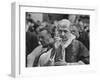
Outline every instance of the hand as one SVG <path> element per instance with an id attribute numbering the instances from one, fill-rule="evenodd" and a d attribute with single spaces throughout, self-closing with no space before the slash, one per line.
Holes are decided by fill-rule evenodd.
<path id="1" fill-rule="evenodd" d="M 79 66 L 80 65 L 84 65 L 85 63 L 82 61 L 78 61 Z"/>
<path id="2" fill-rule="evenodd" d="M 61 44 L 61 38 L 60 37 L 56 37 L 55 40 L 55 45 L 54 43 L 55 48 L 58 48 Z"/>

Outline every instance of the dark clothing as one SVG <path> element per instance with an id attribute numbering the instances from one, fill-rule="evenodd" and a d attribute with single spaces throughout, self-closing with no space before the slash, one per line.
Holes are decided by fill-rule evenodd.
<path id="1" fill-rule="evenodd" d="M 65 61 L 70 63 L 75 62 L 77 62 L 81 60 L 82 61 L 86 64 L 89 64 L 89 53 L 87 49 L 81 42 L 77 40 L 73 40 L 71 44 L 65 49 Z"/>
<path id="2" fill-rule="evenodd" d="M 78 35 L 80 35 L 78 39 L 80 41 L 86 46 L 89 51 L 89 39 L 88 34 L 90 34 L 84 31 L 83 31 L 79 33 L 81 34 Z"/>
<path id="3" fill-rule="evenodd" d="M 26 55 L 27 55 L 33 51 L 33 49 L 37 47 L 38 45 L 38 40 L 35 33 L 33 32 L 27 31 L 26 34 Z"/>
<path id="4" fill-rule="evenodd" d="M 28 31 L 26 33 L 26 67 L 27 65 L 27 55 L 29 55 L 38 45 L 38 40 L 35 33 Z"/>

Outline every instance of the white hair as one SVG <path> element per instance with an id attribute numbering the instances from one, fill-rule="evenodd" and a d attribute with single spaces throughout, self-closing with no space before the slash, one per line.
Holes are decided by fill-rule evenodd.
<path id="1" fill-rule="evenodd" d="M 71 24 L 71 22 L 67 19 L 63 19 L 59 21 L 58 24 L 62 26 L 65 25 L 67 29 L 68 28 L 69 28 Z"/>
<path id="2" fill-rule="evenodd" d="M 62 28 L 66 28 L 69 32 L 70 30 L 71 22 L 67 19 L 63 19 L 59 21 L 58 24 L 58 28 L 57 26 L 58 30 Z"/>

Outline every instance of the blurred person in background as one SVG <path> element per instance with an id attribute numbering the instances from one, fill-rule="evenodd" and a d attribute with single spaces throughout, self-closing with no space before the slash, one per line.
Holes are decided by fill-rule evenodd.
<path id="1" fill-rule="evenodd" d="M 70 26 L 70 30 L 72 34 L 76 36 L 76 39 L 80 38 L 79 37 L 79 33 L 78 24 L 73 24 Z"/>
<path id="2" fill-rule="evenodd" d="M 79 34 L 80 35 L 78 39 L 80 41 L 86 46 L 89 51 L 89 23 L 85 23 L 85 19 L 83 23 L 82 18 L 79 22 L 80 27 Z M 89 22 L 89 21 L 88 20 L 88 22 Z"/>
<path id="3" fill-rule="evenodd" d="M 31 15 L 28 15 L 30 16 L 26 18 L 26 64 L 27 64 L 27 56 L 39 45 L 38 42 L 36 31 L 37 26 L 38 27 L 34 21 L 35 20 L 31 19 Z M 26 65 L 26 66 L 27 66 L 27 65 Z"/>

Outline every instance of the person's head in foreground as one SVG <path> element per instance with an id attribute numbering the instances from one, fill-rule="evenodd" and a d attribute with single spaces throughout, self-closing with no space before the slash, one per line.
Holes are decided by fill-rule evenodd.
<path id="1" fill-rule="evenodd" d="M 50 33 L 47 28 L 43 28 L 39 30 L 38 35 L 39 40 L 43 47 L 45 47 L 52 46 L 52 45 L 54 41 Z"/>

